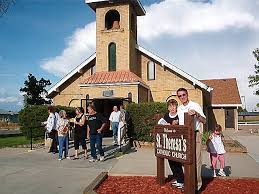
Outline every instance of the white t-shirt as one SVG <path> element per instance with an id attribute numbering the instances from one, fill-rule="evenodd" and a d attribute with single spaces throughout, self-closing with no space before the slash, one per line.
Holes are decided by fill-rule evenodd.
<path id="1" fill-rule="evenodd" d="M 113 111 L 110 116 L 109 120 L 112 122 L 119 122 L 121 112 L 120 111 L 114 112 L 116 111 Z"/>
<path id="2" fill-rule="evenodd" d="M 184 125 L 184 113 L 186 113 L 190 110 L 194 110 L 200 114 L 203 118 L 206 118 L 200 105 L 192 101 L 188 101 L 190 102 L 186 105 L 180 105 L 177 110 L 177 112 L 179 119 L 179 125 Z M 195 118 L 195 131 L 200 131 L 202 134 L 203 132 L 202 124 L 195 116 L 194 120 Z"/>
<path id="3" fill-rule="evenodd" d="M 225 148 L 224 150 L 224 145 L 222 141 L 221 135 L 214 135 L 216 134 L 212 135 L 212 139 L 209 142 L 208 147 L 209 145 L 209 150 L 207 150 L 211 153 L 222 154 L 226 153 Z"/>

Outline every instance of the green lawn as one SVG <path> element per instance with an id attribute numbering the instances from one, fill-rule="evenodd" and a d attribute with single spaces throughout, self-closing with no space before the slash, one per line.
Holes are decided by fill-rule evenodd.
<path id="1" fill-rule="evenodd" d="M 14 147 L 20 145 L 30 144 L 30 140 L 27 140 L 25 136 L 16 136 L 12 137 L 0 137 L 0 148 L 7 147 Z M 35 143 L 39 142 L 39 140 L 37 141 L 33 141 L 33 143 Z"/>

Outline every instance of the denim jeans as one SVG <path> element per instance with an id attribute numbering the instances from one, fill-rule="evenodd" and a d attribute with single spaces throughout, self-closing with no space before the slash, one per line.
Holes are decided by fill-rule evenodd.
<path id="1" fill-rule="evenodd" d="M 62 159 L 63 154 L 63 150 L 65 153 L 65 157 L 69 156 L 68 155 L 68 143 L 69 145 L 68 139 L 68 135 L 64 135 L 66 136 L 58 136 L 59 148 L 59 159 Z M 65 148 L 64 150 L 62 149 Z"/>
<path id="2" fill-rule="evenodd" d="M 113 139 L 116 143 L 117 141 L 118 132 L 119 122 L 112 122 L 111 127 L 112 127 L 113 135 Z"/>
<path id="3" fill-rule="evenodd" d="M 96 145 L 98 150 L 98 151 L 100 155 L 100 156 L 104 156 L 104 152 L 102 148 L 102 141 L 103 135 L 98 133 L 99 134 L 94 135 L 90 135 L 90 141 L 91 155 L 93 159 L 97 159 L 96 150 Z"/>

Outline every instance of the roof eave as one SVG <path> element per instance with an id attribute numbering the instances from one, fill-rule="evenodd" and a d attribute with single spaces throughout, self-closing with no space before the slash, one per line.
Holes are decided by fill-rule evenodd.
<path id="1" fill-rule="evenodd" d="M 161 63 L 162 66 L 165 66 L 174 71 L 180 75 L 184 77 L 188 80 L 192 82 L 194 86 L 196 85 L 205 90 L 209 92 L 210 92 L 214 89 L 213 88 L 203 83 L 182 70 L 158 56 L 142 47 L 137 44 L 136 45 L 136 49 L 140 51 L 149 56 L 155 60 Z"/>
<path id="2" fill-rule="evenodd" d="M 138 82 L 124 82 L 114 83 L 116 82 L 110 83 L 101 83 L 85 84 L 79 84 L 79 87 L 87 87 L 102 86 L 117 86 L 126 85 L 124 86 L 131 85 L 140 85 L 148 89 L 149 89 L 149 85 L 148 87 L 147 85 L 142 83 L 143 82 L 136 81 Z"/>
<path id="3" fill-rule="evenodd" d="M 211 104 L 211 107 L 242 107 L 242 104 Z"/>
<path id="4" fill-rule="evenodd" d="M 69 79 L 77 73 L 88 64 L 95 59 L 96 55 L 96 53 L 93 54 L 79 65 L 76 67 L 65 76 L 53 86 L 47 91 L 47 97 L 55 95 L 54 92 L 58 93 L 58 88 L 63 84 Z"/>

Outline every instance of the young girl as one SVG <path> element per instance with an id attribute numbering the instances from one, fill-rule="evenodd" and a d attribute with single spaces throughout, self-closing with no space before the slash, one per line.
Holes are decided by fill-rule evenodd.
<path id="1" fill-rule="evenodd" d="M 215 128 L 213 133 L 210 136 L 207 142 L 208 150 L 209 154 L 210 152 L 210 157 L 213 170 L 213 176 L 216 177 L 216 170 L 217 160 L 219 160 L 220 164 L 220 170 L 218 174 L 220 176 L 226 176 L 225 172 L 223 170 L 225 166 L 225 162 L 224 153 L 226 153 L 222 140 L 223 135 L 222 134 L 222 130 L 221 126 L 217 124 Z"/>

